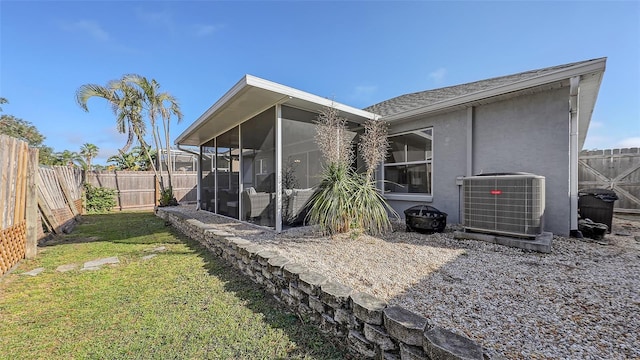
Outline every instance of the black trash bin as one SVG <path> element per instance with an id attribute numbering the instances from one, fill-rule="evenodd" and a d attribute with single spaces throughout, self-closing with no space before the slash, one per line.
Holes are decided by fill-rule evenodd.
<path id="1" fill-rule="evenodd" d="M 418 230 L 441 232 L 445 229 L 447 214 L 438 210 L 434 207 L 427 205 L 416 205 L 404 211 L 406 224 L 406 230 L 407 232 Z"/>
<path id="2" fill-rule="evenodd" d="M 578 207 L 581 219 L 589 219 L 595 223 L 600 223 L 608 226 L 608 232 L 611 234 L 614 203 L 618 198 L 617 194 L 613 191 L 608 189 L 591 188 L 593 189 L 587 189 L 579 190 Z"/>

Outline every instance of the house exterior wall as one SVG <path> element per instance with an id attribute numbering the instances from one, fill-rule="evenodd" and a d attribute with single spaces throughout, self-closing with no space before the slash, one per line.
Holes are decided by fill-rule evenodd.
<path id="1" fill-rule="evenodd" d="M 467 113 L 465 109 L 453 112 L 424 118 L 398 125 L 392 125 L 389 129 L 390 135 L 433 126 L 433 159 L 432 198 L 422 198 L 416 195 L 414 200 L 389 200 L 389 204 L 404 218 L 403 211 L 410 207 L 427 202 L 448 214 L 447 222 L 452 223 L 460 223 L 459 211 L 460 207 L 459 196 L 461 191 L 456 184 L 456 177 L 465 175 L 466 163 L 466 131 Z"/>
<path id="2" fill-rule="evenodd" d="M 569 93 L 567 87 L 517 97 L 474 107 L 472 133 L 472 175 L 483 173 L 527 172 L 544 176 L 546 193 L 545 230 L 560 235 L 568 235 L 570 230 L 569 183 L 569 124 L 568 105 Z M 424 118 L 390 128 L 390 134 L 432 126 L 434 130 L 433 169 L 433 191 L 431 205 L 447 213 L 449 223 L 461 223 L 461 187 L 456 184 L 456 177 L 466 175 L 467 161 L 467 151 L 468 113 L 466 109 L 444 114 Z M 389 200 L 390 204 L 403 216 L 402 211 L 425 200 L 417 201 Z"/>

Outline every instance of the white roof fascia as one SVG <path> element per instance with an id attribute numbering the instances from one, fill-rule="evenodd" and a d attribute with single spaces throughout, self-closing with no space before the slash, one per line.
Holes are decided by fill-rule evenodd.
<path id="1" fill-rule="evenodd" d="M 229 90 L 192 124 L 179 135 L 174 142 L 175 144 L 179 144 L 187 135 L 193 132 L 203 124 L 207 119 L 210 116 L 225 105 L 228 101 L 241 91 L 241 90 L 247 86 L 247 76 L 245 76 L 239 81 Z"/>
<path id="2" fill-rule="evenodd" d="M 352 107 L 315 95 L 247 74 L 239 81 L 213 105 L 192 124 L 177 137 L 174 143 L 178 144 L 204 124 L 211 116 L 221 109 L 232 99 L 248 87 L 253 87 L 281 94 L 283 99 L 297 99 L 318 104 L 323 107 L 332 107 L 340 111 L 348 113 L 365 118 L 379 120 L 380 116 L 376 114 L 360 109 Z M 276 102 L 283 104 L 288 101 L 282 101 Z"/>
<path id="3" fill-rule="evenodd" d="M 247 84 L 253 86 L 278 93 L 283 95 L 318 104 L 325 107 L 333 107 L 338 110 L 362 117 L 372 119 L 380 119 L 379 115 L 360 109 L 336 102 L 330 99 L 299 90 L 277 83 L 273 82 L 250 75 L 246 75 Z"/>
<path id="4" fill-rule="evenodd" d="M 384 117 L 383 120 L 390 122 L 402 119 L 410 118 L 421 115 L 459 105 L 529 88 L 567 79 L 576 76 L 605 70 L 606 57 L 586 63 L 578 64 L 574 66 L 549 73 L 489 89 L 463 95 L 455 98 L 442 101 L 419 108 L 396 114 L 388 117 Z"/>

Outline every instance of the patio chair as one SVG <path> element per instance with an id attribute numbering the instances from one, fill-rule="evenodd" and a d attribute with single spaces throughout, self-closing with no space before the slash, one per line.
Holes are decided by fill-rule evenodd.
<path id="1" fill-rule="evenodd" d="M 286 205 L 285 220 L 288 224 L 296 224 L 301 223 L 306 215 L 307 211 L 307 207 L 308 203 L 312 196 L 315 191 L 311 188 L 307 189 L 291 189 L 287 197 Z"/>
<path id="2" fill-rule="evenodd" d="M 243 211 L 247 220 L 258 217 L 267 217 L 270 215 L 270 211 L 274 194 L 270 193 L 262 192 L 256 192 L 254 188 L 251 187 L 246 190 L 242 192 Z"/>

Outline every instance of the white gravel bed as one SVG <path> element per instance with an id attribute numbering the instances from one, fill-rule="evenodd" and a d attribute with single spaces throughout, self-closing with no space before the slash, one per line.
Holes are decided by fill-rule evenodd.
<path id="1" fill-rule="evenodd" d="M 237 235 L 260 244 L 331 279 L 413 311 L 426 317 L 431 323 L 467 336 L 486 348 L 493 358 L 526 359 L 640 359 L 640 223 L 639 218 L 614 218 L 613 234 L 606 235 L 604 244 L 570 238 L 554 237 L 551 254 L 544 254 L 471 240 L 454 240 L 451 228 L 440 234 L 406 233 L 400 223 L 394 232 L 379 238 L 364 235 L 356 238 L 345 235 L 332 238 L 319 236 L 310 228 L 297 228 L 278 234 L 188 207 L 179 207 L 180 211 L 203 222 L 219 224 Z"/>

